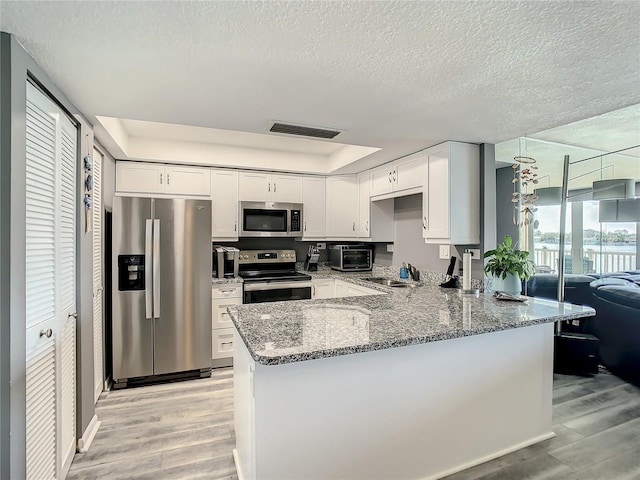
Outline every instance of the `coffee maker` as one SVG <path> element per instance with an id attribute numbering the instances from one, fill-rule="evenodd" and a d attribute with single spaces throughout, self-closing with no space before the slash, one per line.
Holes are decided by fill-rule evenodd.
<path id="1" fill-rule="evenodd" d="M 212 246 L 213 254 L 213 274 L 214 278 L 232 278 L 238 276 L 239 266 L 239 249 L 233 247 L 229 247 L 218 245 Z"/>

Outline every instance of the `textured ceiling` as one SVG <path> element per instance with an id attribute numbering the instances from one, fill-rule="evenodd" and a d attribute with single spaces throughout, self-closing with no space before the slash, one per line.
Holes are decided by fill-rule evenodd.
<path id="1" fill-rule="evenodd" d="M 265 133 L 272 119 L 343 130 L 336 142 L 383 148 L 358 164 L 362 169 L 446 140 L 497 143 L 640 103 L 640 1 L 536 1 L 310 2 L 251 2 L 17 1 L 0 1 L 0 29 L 14 34 L 52 79 L 90 120 L 103 116 L 260 133 Z"/>

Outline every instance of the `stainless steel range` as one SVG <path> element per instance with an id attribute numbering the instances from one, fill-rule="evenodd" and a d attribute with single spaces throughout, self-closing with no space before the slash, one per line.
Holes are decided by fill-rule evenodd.
<path id="1" fill-rule="evenodd" d="M 311 276 L 295 271 L 296 257 L 295 250 L 241 250 L 239 254 L 239 275 L 244 281 L 244 304 L 293 300 L 311 299 L 312 291 Z"/>

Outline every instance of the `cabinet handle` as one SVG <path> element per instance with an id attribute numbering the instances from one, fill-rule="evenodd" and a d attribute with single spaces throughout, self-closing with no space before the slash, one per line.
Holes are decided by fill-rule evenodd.
<path id="1" fill-rule="evenodd" d="M 369 229 L 369 221 L 366 221 L 365 228 L 365 229 L 368 233 Z"/>
<path id="2" fill-rule="evenodd" d="M 77 316 L 77 312 L 73 312 L 68 314 L 68 318 L 72 318 L 77 319 L 78 315 Z"/>
<path id="3" fill-rule="evenodd" d="M 312 287 L 313 292 L 313 296 L 317 295 L 316 294 L 316 287 L 314 284 Z"/>
<path id="4" fill-rule="evenodd" d="M 42 329 L 39 333 L 39 337 L 41 338 L 44 336 L 48 337 L 46 338 L 51 338 L 53 332 L 51 328 L 50 328 L 46 330 Z"/>
<path id="5" fill-rule="evenodd" d="M 425 229 L 427 229 L 426 219 L 427 219 L 425 215 L 423 218 L 423 229 L 427 230 Z"/>
<path id="6" fill-rule="evenodd" d="M 394 170 L 393 173 L 393 180 L 395 183 L 396 179 L 396 170 Z"/>
<path id="7" fill-rule="evenodd" d="M 167 185 L 171 184 L 170 183 L 170 176 L 171 175 L 167 174 Z"/>
<path id="8" fill-rule="evenodd" d="M 163 175 L 164 174 L 160 173 L 160 184 L 164 183 L 163 182 Z"/>
<path id="9" fill-rule="evenodd" d="M 355 231 L 356 222 L 353 222 L 353 231 Z"/>
<path id="10" fill-rule="evenodd" d="M 392 182 L 392 172 L 389 172 L 388 179 L 391 184 Z"/>
<path id="11" fill-rule="evenodd" d="M 234 289 L 220 289 L 220 292 L 223 293 L 230 293 L 234 292 Z"/>
<path id="12" fill-rule="evenodd" d="M 233 345 L 233 342 L 222 342 L 221 345 Z"/>
<path id="13" fill-rule="evenodd" d="M 304 226 L 304 230 L 306 233 L 307 229 L 307 223 L 305 220 Z"/>
<path id="14" fill-rule="evenodd" d="M 271 190 L 270 185 L 270 181 L 268 184 L 268 192 L 272 191 Z"/>
<path id="15" fill-rule="evenodd" d="M 274 182 L 274 187 L 273 192 L 276 193 L 277 184 Z"/>

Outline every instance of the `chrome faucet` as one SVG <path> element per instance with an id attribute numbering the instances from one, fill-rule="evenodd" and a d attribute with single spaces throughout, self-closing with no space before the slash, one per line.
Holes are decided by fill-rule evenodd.
<path id="1" fill-rule="evenodd" d="M 408 262 L 407 267 L 411 280 L 415 281 L 419 281 L 419 271 L 415 268 L 417 267 L 413 266 L 409 263 Z"/>

